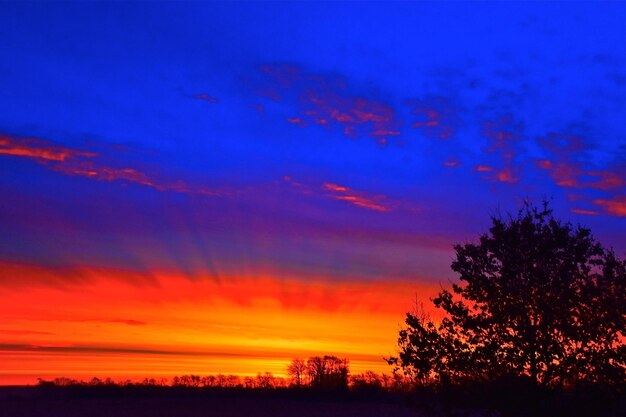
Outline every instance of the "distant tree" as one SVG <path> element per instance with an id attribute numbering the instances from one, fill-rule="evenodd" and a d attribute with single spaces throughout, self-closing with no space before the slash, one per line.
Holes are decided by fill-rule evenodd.
<path id="1" fill-rule="evenodd" d="M 379 375 L 372 371 L 367 370 L 363 373 L 350 376 L 350 385 L 352 389 L 359 390 L 367 390 L 365 389 L 374 390 L 378 390 L 387 389 L 387 385 L 383 387 L 383 375 Z"/>
<path id="2" fill-rule="evenodd" d="M 254 387 L 262 389 L 270 389 L 275 387 L 277 381 L 273 374 L 269 372 L 265 372 L 264 374 L 258 373 L 255 379 Z"/>
<path id="3" fill-rule="evenodd" d="M 224 385 L 222 385 L 223 387 L 232 388 L 237 388 L 242 386 L 242 383 L 240 377 L 236 375 L 227 375 L 224 380 Z"/>
<path id="4" fill-rule="evenodd" d="M 440 323 L 434 323 L 426 315 L 407 313 L 406 326 L 399 333 L 399 356 L 389 360 L 417 380 L 424 382 L 471 379 L 493 380 L 506 375 L 528 376 L 535 384 L 556 386 L 584 381 L 610 384 L 626 382 L 626 262 L 618 259 L 612 250 L 605 249 L 595 241 L 589 229 L 556 220 L 545 201 L 541 207 L 526 204 L 515 217 L 492 216 L 489 232 L 481 236 L 479 242 L 455 246 L 456 257 L 451 268 L 459 274 L 460 284 L 452 284 L 452 291 L 443 289 L 432 303 L 446 314 Z"/>
<path id="5" fill-rule="evenodd" d="M 94 377 L 87 383 L 87 385 L 94 386 L 100 386 L 104 385 L 103 381 L 100 378 Z"/>
<path id="6" fill-rule="evenodd" d="M 203 376 L 203 380 L 202 385 L 206 387 L 215 387 L 216 385 L 216 377 L 213 375 L 208 375 L 204 377 Z"/>
<path id="7" fill-rule="evenodd" d="M 56 378 L 52 381 L 55 386 L 70 386 L 77 385 L 80 383 L 77 380 L 64 377 L 59 377 L 57 378 Z"/>
<path id="8" fill-rule="evenodd" d="M 307 374 L 309 378 L 310 386 L 318 388 L 345 388 L 348 386 L 349 370 L 349 363 L 347 359 L 341 359 L 337 357 L 328 355 L 323 357 L 312 357 L 307 360 Z"/>
<path id="9" fill-rule="evenodd" d="M 301 387 L 303 384 L 303 378 L 307 369 L 305 361 L 301 359 L 293 359 L 291 363 L 288 365 L 287 370 L 288 375 L 291 379 L 291 383 L 297 387 Z"/>
<path id="10" fill-rule="evenodd" d="M 38 386 L 48 387 L 52 386 L 56 386 L 55 385 L 54 381 L 50 380 L 46 380 L 42 378 L 37 378 L 38 384 Z"/>

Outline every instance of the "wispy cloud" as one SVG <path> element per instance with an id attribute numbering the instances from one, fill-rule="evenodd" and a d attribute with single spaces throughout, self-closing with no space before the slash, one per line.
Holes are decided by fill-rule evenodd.
<path id="1" fill-rule="evenodd" d="M 593 210 L 589 210 L 583 209 L 574 208 L 570 211 L 576 214 L 591 215 L 596 215 L 601 214 L 597 211 Z"/>
<path id="2" fill-rule="evenodd" d="M 597 199 L 592 202 L 599 206 L 604 208 L 606 212 L 612 215 L 623 217 L 626 216 L 626 196 L 618 196 L 611 200 L 601 199 Z"/>
<path id="3" fill-rule="evenodd" d="M 392 207 L 387 197 L 381 194 L 374 195 L 361 191 L 356 190 L 344 185 L 340 185 L 336 183 L 326 182 L 319 186 L 313 186 L 295 181 L 290 176 L 285 176 L 284 181 L 290 185 L 300 193 L 310 195 L 336 200 L 343 201 L 355 206 L 366 209 L 381 212 L 385 212 L 390 211 Z"/>
<path id="4" fill-rule="evenodd" d="M 95 318 L 91 319 L 85 318 L 87 319 L 71 319 L 61 320 L 59 321 L 88 322 L 110 323 L 113 324 L 121 324 L 131 326 L 144 326 L 148 324 L 147 322 L 138 320 L 130 319 L 123 319 L 115 318 L 111 319 Z"/>
<path id="5" fill-rule="evenodd" d="M 168 191 L 182 193 L 190 193 L 211 196 L 225 195 L 229 192 L 225 190 L 213 190 L 203 186 L 195 186 L 181 180 L 165 181 L 134 168 L 128 167 L 118 167 L 100 162 L 101 155 L 95 152 L 84 151 L 56 145 L 49 141 L 43 139 L 23 138 L 6 134 L 0 132 L 0 155 L 24 157 L 44 166 L 53 171 L 67 175 L 84 177 L 98 181 L 134 183 L 161 191 Z"/>
<path id="6" fill-rule="evenodd" d="M 450 158 L 442 164 L 445 165 L 443 166 L 450 168 L 458 167 L 461 163 L 458 159 L 454 158 Z"/>
<path id="7" fill-rule="evenodd" d="M 50 335 L 54 334 L 52 332 L 40 331 L 20 329 L 0 329 L 0 335 L 3 334 L 14 336 L 33 336 Z"/>
<path id="8" fill-rule="evenodd" d="M 193 96 L 196 99 L 204 100 L 214 104 L 218 103 L 218 99 L 209 95 L 210 94 L 202 93 L 201 94 L 197 94 Z"/>
<path id="9" fill-rule="evenodd" d="M 480 172 L 493 172 L 494 169 L 490 166 L 484 165 L 477 165 L 474 169 L 475 171 Z"/>
<path id="10" fill-rule="evenodd" d="M 36 160 L 63 162 L 69 159 L 79 157 L 94 157 L 98 154 L 91 152 L 81 151 L 53 144 L 53 143 L 39 139 L 31 138 L 21 138 L 5 134 L 0 132 L 0 154 L 5 155 L 24 157 Z"/>
<path id="11" fill-rule="evenodd" d="M 385 203 L 385 197 L 381 195 L 370 196 L 362 192 L 357 191 L 345 186 L 332 183 L 324 183 L 324 189 L 328 191 L 331 198 L 348 202 L 353 205 L 372 210 L 383 212 L 389 211 L 390 209 Z"/>

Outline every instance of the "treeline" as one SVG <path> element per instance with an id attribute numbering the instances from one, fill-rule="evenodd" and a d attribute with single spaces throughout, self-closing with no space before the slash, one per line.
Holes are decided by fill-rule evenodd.
<path id="1" fill-rule="evenodd" d="M 240 389 L 308 389 L 403 391 L 409 391 L 413 385 L 412 381 L 398 373 L 394 374 L 376 373 L 372 371 L 356 374 L 350 374 L 349 360 L 327 355 L 311 357 L 307 360 L 299 359 L 293 359 L 287 368 L 287 377 L 277 376 L 269 372 L 259 373 L 255 376 L 244 376 L 219 374 L 215 375 L 199 375 L 191 374 L 176 376 L 170 379 L 166 378 L 146 378 L 141 381 L 122 380 L 116 381 L 110 378 L 102 379 L 95 377 L 87 381 L 61 377 L 48 380 L 38 378 L 38 386 L 69 387 L 165 387 Z"/>

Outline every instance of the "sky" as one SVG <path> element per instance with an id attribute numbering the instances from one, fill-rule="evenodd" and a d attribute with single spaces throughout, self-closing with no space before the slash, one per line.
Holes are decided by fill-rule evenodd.
<path id="1" fill-rule="evenodd" d="M 37 377 L 140 379 L 146 376 L 229 373 L 248 375 L 269 371 L 282 376 L 290 359 L 327 354 L 350 358 L 352 371 L 391 372 L 382 358 L 393 353 L 405 312 L 457 279 L 450 269 L 455 243 L 476 241 L 494 214 L 516 212 L 524 201 L 550 200 L 556 217 L 591 228 L 596 238 L 623 258 L 626 254 L 626 10 L 625 2 L 271 2 L 3 3 L 0 9 L 0 384 L 35 383 Z"/>

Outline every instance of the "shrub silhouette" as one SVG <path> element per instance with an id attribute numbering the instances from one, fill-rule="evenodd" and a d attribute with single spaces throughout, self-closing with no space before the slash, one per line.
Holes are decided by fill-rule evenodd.
<path id="1" fill-rule="evenodd" d="M 478 243 L 455 245 L 456 258 L 452 263 L 452 269 L 459 274 L 461 283 L 452 286 L 452 291 L 444 289 L 431 301 L 446 314 L 440 323 L 435 323 L 422 313 L 407 313 L 405 327 L 399 333 L 399 355 L 387 360 L 421 383 L 501 380 L 512 376 L 529 378 L 535 386 L 559 386 L 586 383 L 618 385 L 626 381 L 626 347 L 624 343 L 626 322 L 626 263 L 595 241 L 589 229 L 556 220 L 545 201 L 541 207 L 525 204 L 516 217 L 492 216 L 489 232 L 482 235 Z"/>

